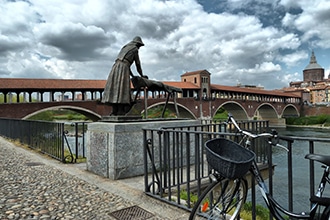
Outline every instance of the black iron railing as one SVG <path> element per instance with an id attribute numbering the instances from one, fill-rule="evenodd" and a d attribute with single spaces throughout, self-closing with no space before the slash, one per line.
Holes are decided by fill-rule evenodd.
<path id="1" fill-rule="evenodd" d="M 155 198 L 190 211 L 198 197 L 209 182 L 209 168 L 205 158 L 204 147 L 205 141 L 214 138 L 221 137 L 230 138 L 236 141 L 240 140 L 241 135 L 235 133 L 225 124 L 207 124 L 189 127 L 182 127 L 155 129 L 144 129 L 144 148 L 145 174 L 144 178 L 145 184 L 145 193 Z M 262 140 L 254 145 L 256 146 L 254 150 L 257 156 L 257 161 L 263 168 L 270 192 L 277 194 L 277 188 L 285 188 L 285 192 L 279 192 L 282 194 L 279 202 L 285 206 L 288 210 L 295 211 L 294 202 L 301 200 L 301 195 L 294 192 L 294 189 L 303 184 L 300 179 L 296 180 L 298 175 L 297 169 L 303 169 L 307 171 L 300 176 L 306 184 L 304 192 L 310 191 L 306 197 L 307 208 L 298 211 L 304 211 L 308 210 L 309 196 L 315 192 L 315 179 L 317 168 L 314 172 L 314 164 L 303 158 L 303 156 L 296 158 L 295 151 L 301 151 L 304 147 L 303 154 L 313 153 L 320 143 L 326 144 L 330 144 L 330 138 L 289 137 L 281 136 L 281 144 L 289 148 L 289 152 L 283 150 L 279 156 L 276 150 L 266 147 L 267 143 Z M 261 133 L 268 129 L 268 122 L 262 121 L 240 122 L 240 127 L 254 132 Z M 252 202 L 253 210 L 253 216 L 255 216 L 255 208 L 257 203 L 264 203 L 262 200 L 258 201 L 258 192 L 253 186 L 249 191 L 249 196 L 248 200 Z M 293 168 L 299 164 L 305 163 L 307 168 Z M 278 157 L 285 162 L 277 162 Z M 274 168 L 274 161 L 279 164 Z M 275 199 L 278 199 L 278 195 L 275 195 Z M 276 176 L 276 181 L 272 178 Z M 278 179 L 282 180 L 278 183 Z"/>
<path id="2" fill-rule="evenodd" d="M 47 155 L 62 162 L 77 162 L 77 158 L 85 158 L 85 141 L 84 139 L 85 123 L 78 122 L 68 126 L 75 127 L 71 135 L 76 138 L 72 141 L 68 141 L 68 134 L 70 134 L 65 123 L 61 123 L 41 121 L 37 121 L 13 119 L 0 118 L 0 135 L 20 143 Z M 80 140 L 77 139 L 80 135 Z"/>
<path id="3" fill-rule="evenodd" d="M 145 192 L 149 195 L 169 203 L 176 205 L 185 209 L 191 209 L 195 200 L 201 193 L 203 189 L 207 184 L 209 172 L 209 168 L 206 162 L 204 151 L 204 145 L 207 140 L 219 137 L 227 137 L 239 142 L 240 136 L 233 133 L 233 128 L 224 123 L 217 124 L 204 124 L 196 126 L 178 127 L 168 127 L 160 129 L 144 129 L 144 142 L 145 176 Z M 259 133 L 268 128 L 268 121 L 249 121 L 247 122 L 239 122 L 240 126 L 251 131 Z M 259 147 L 256 149 L 257 161 L 263 163 L 267 162 L 265 148 Z"/>

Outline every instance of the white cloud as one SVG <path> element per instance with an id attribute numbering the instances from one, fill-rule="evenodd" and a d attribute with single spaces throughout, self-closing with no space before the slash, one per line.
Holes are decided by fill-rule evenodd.
<path id="1" fill-rule="evenodd" d="M 121 47 L 135 36 L 140 34 L 146 46 L 140 49 L 140 56 L 144 73 L 157 80 L 179 80 L 182 72 L 206 69 L 212 73 L 212 83 L 223 84 L 231 84 L 239 79 L 243 84 L 261 84 L 268 88 L 289 85 L 282 80 L 293 72 L 300 72 L 298 65 L 305 67 L 309 61 L 307 48 L 330 47 L 330 20 L 329 16 L 330 2 L 322 0 L 317 0 L 312 3 L 308 0 L 297 1 L 287 0 L 272 3 L 262 0 L 250 0 L 242 1 L 232 0 L 222 2 L 227 11 L 210 13 L 205 11 L 202 6 L 193 0 L 148 0 L 144 1 L 132 0 L 123 1 L 107 0 L 73 0 L 69 1 L 51 0 L 47 1 L 37 0 L 11 2 L 6 0 L 0 0 L 0 12 L 2 16 L 0 26 L 0 76 L 11 77 L 29 77 L 106 79 L 109 71 Z M 278 18 L 272 18 L 268 15 L 274 12 Z M 274 23 L 277 19 L 282 22 Z M 134 73 L 135 67 L 131 66 Z M 268 23 L 262 23 L 270 19 Z"/>

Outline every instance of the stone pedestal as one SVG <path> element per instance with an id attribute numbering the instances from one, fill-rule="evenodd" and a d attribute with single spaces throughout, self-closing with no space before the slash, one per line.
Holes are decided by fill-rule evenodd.
<path id="1" fill-rule="evenodd" d="M 88 124 L 87 135 L 87 170 L 88 170 L 101 176 L 115 180 L 125 178 L 136 176 L 144 174 L 143 145 L 143 128 L 148 128 L 155 129 L 163 127 L 169 127 L 191 125 L 195 125 L 199 122 L 195 120 L 165 120 L 115 121 L 107 120 L 103 122 L 97 122 Z"/>

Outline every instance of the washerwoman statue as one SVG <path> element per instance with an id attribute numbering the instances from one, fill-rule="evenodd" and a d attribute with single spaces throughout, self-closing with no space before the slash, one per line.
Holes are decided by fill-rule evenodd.
<path id="1" fill-rule="evenodd" d="M 140 61 L 138 51 L 141 46 L 144 46 L 141 37 L 137 36 L 130 42 L 122 47 L 112 68 L 109 74 L 105 87 L 102 99 L 102 102 L 108 104 L 112 106 L 112 112 L 110 115 L 116 116 L 117 115 L 125 115 L 129 111 L 132 104 L 131 92 L 130 83 L 130 76 L 134 77 L 130 68 L 134 61 L 138 73 L 143 77 L 147 77 L 143 75 Z"/>

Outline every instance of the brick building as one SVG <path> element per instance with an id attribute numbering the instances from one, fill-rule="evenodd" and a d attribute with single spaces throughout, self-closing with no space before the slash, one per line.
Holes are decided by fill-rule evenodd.
<path id="1" fill-rule="evenodd" d="M 325 77 L 325 73 L 324 69 L 318 64 L 313 50 L 312 52 L 310 62 L 303 71 L 303 81 L 290 82 L 290 87 L 282 89 L 287 92 L 293 92 L 301 95 L 303 101 L 308 104 L 321 104 L 328 105 L 330 102 L 330 95 L 329 97 L 330 89 L 330 73 L 326 79 Z"/>

